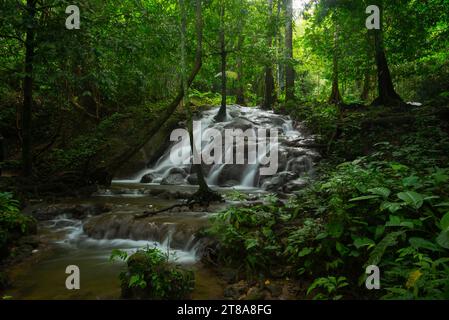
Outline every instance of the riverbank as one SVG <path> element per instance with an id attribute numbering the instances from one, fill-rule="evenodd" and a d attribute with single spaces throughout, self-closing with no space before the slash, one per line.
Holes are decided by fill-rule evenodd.
<path id="1" fill-rule="evenodd" d="M 211 258 L 214 263 L 228 266 L 241 271 L 234 283 L 246 282 L 245 287 L 254 280 L 262 282 L 272 279 L 294 280 L 299 288 L 296 299 L 428 299 L 444 299 L 448 298 L 447 265 L 447 212 L 449 172 L 447 165 L 449 155 L 448 122 L 444 112 L 435 112 L 432 107 L 414 108 L 403 113 L 393 109 L 368 107 L 358 110 L 339 113 L 335 107 L 323 105 L 308 106 L 294 109 L 326 143 L 325 159 L 317 166 L 316 180 L 283 205 L 273 198 L 272 203 L 231 209 L 219 215 L 208 233 L 217 240 L 217 250 Z M 370 265 L 377 265 L 382 272 L 381 290 L 366 290 L 366 267 Z"/>

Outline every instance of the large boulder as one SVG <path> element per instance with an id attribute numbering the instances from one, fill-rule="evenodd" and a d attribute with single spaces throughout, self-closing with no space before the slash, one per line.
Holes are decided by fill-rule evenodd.
<path id="1" fill-rule="evenodd" d="M 219 175 L 218 180 L 218 184 L 219 186 L 223 186 L 227 185 L 230 181 L 240 181 L 244 178 L 244 174 L 248 166 L 244 165 L 225 165 L 222 169 Z"/>
<path id="2" fill-rule="evenodd" d="M 177 174 L 170 174 L 163 178 L 161 182 L 161 185 L 180 185 L 184 184 L 185 180 L 184 176 L 180 174 L 176 173 Z"/>
<path id="3" fill-rule="evenodd" d="M 198 183 L 198 178 L 197 174 L 192 174 L 187 177 L 187 182 L 191 185 L 198 185 L 199 181 Z"/>
<path id="4" fill-rule="evenodd" d="M 268 191 L 277 192 L 282 192 L 285 185 L 291 180 L 292 180 L 298 176 L 291 172 L 282 172 L 270 179 L 265 180 L 262 187 L 266 190 Z"/>
<path id="5" fill-rule="evenodd" d="M 172 168 L 161 181 L 161 185 L 181 185 L 185 183 L 187 175 L 188 175 L 184 169 L 180 168 Z"/>
<path id="6" fill-rule="evenodd" d="M 153 174 L 149 173 L 150 174 L 145 174 L 141 179 L 140 183 L 142 183 L 146 184 L 151 183 L 154 179 L 155 178 Z"/>

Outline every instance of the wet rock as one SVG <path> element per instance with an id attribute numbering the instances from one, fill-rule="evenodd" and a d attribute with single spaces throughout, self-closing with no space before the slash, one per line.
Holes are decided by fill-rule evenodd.
<path id="1" fill-rule="evenodd" d="M 179 174 L 171 174 L 161 180 L 161 185 L 182 185 L 185 181 L 185 179 L 183 175 Z"/>
<path id="2" fill-rule="evenodd" d="M 228 298 L 230 298 L 236 300 L 238 299 L 247 292 L 248 288 L 248 284 L 244 281 L 243 280 L 239 282 L 228 286 L 227 286 L 224 291 L 224 296 Z"/>
<path id="3" fill-rule="evenodd" d="M 167 191 L 163 189 L 150 189 L 145 192 L 153 196 L 158 196 L 164 193 L 165 192 Z"/>
<path id="4" fill-rule="evenodd" d="M 32 212 L 32 216 L 39 221 L 51 220 L 59 216 L 63 215 L 67 215 L 72 218 L 79 219 L 83 219 L 90 215 L 95 216 L 107 212 L 111 211 L 112 208 L 111 205 L 105 204 L 55 204 L 46 207 L 37 209 Z"/>
<path id="5" fill-rule="evenodd" d="M 283 293 L 283 289 L 284 289 L 282 285 L 281 284 L 271 283 L 265 286 L 265 287 L 270 293 L 273 298 L 275 298 L 279 297 Z"/>
<path id="6" fill-rule="evenodd" d="M 187 177 L 187 182 L 191 185 L 198 185 L 198 178 L 197 174 L 192 174 Z"/>
<path id="7" fill-rule="evenodd" d="M 225 165 L 222 169 L 219 175 L 218 180 L 218 185 L 223 186 L 225 186 L 228 182 L 233 181 L 237 181 L 238 183 L 236 184 L 239 184 L 241 180 L 244 176 L 244 174 L 247 168 L 243 165 Z"/>
<path id="8" fill-rule="evenodd" d="M 171 248 L 186 250 L 190 249 L 193 244 L 198 243 L 193 235 L 207 224 L 207 219 L 198 221 L 198 219 L 187 219 L 184 212 L 182 218 L 172 218 L 169 216 L 158 215 L 136 220 L 134 214 L 116 213 L 110 213 L 99 216 L 90 218 L 83 226 L 84 233 L 90 237 L 98 240 L 105 239 L 124 239 L 154 241 L 162 243 L 168 239 Z M 177 221 L 176 223 L 171 221 Z"/>
<path id="9" fill-rule="evenodd" d="M 239 181 L 235 180 L 230 180 L 226 181 L 223 185 L 220 186 L 225 187 L 234 187 L 239 185 L 240 183 Z"/>
<path id="10" fill-rule="evenodd" d="M 245 131 L 248 129 L 250 129 L 253 127 L 253 123 L 245 118 L 239 117 L 240 118 L 236 118 L 230 123 L 228 124 L 223 128 L 228 129 L 239 129 Z"/>
<path id="11" fill-rule="evenodd" d="M 187 176 L 187 174 L 183 169 L 179 168 L 172 168 L 166 176 L 162 179 L 161 184 L 162 185 L 181 185 L 185 183 L 185 180 Z"/>
<path id="12" fill-rule="evenodd" d="M 150 174 L 145 174 L 141 179 L 140 183 L 146 183 L 144 184 L 151 183 L 154 179 L 155 178 L 153 174 L 149 173 Z"/>
<path id="13" fill-rule="evenodd" d="M 241 299 L 246 300 L 265 300 L 267 296 L 267 294 L 264 290 L 257 287 L 251 287 L 245 296 L 241 297 Z"/>
<path id="14" fill-rule="evenodd" d="M 274 191 L 272 192 L 281 191 L 287 182 L 295 178 L 295 174 L 291 172 L 282 172 L 277 175 L 271 179 L 264 182 L 263 188 L 264 188 L 268 191 Z"/>
<path id="15" fill-rule="evenodd" d="M 288 182 L 284 189 L 285 191 L 289 193 L 295 191 L 302 189 L 306 187 L 308 183 L 308 181 L 304 179 L 298 179 Z"/>

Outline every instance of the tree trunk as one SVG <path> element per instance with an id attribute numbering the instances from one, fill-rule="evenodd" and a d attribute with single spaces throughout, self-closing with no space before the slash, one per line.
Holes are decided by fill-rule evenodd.
<path id="1" fill-rule="evenodd" d="M 221 106 L 217 115 L 214 119 L 218 122 L 222 122 L 226 120 L 227 92 L 227 77 L 226 73 L 227 67 L 227 55 L 225 37 L 225 27 L 224 23 L 225 15 L 225 4 L 224 0 L 222 0 L 221 4 L 220 13 L 220 19 L 221 23 L 220 30 L 220 40 L 221 72 L 221 96 L 222 94 Z"/>
<path id="2" fill-rule="evenodd" d="M 5 160 L 5 148 L 4 139 L 1 133 L 0 134 L 0 163 L 4 162 Z M 0 165 L 0 178 L 2 175 L 2 165 Z"/>
<path id="3" fill-rule="evenodd" d="M 278 96 L 281 96 L 284 91 L 285 87 L 284 64 L 280 61 L 278 61 L 277 68 L 278 93 Z M 277 46 L 278 50 L 278 54 L 279 58 L 283 54 L 284 50 L 282 33 L 278 30 L 276 38 Z M 284 0 L 278 0 L 277 7 L 277 21 L 280 21 L 281 15 L 282 1 Z"/>
<path id="4" fill-rule="evenodd" d="M 27 0 L 26 9 L 27 13 L 26 17 L 27 17 L 26 25 L 27 27 L 25 45 L 25 77 L 23 83 L 23 93 L 24 97 L 22 115 L 22 154 L 23 176 L 28 177 L 32 175 L 32 116 L 33 94 L 33 66 L 35 50 L 35 28 L 36 0 Z"/>
<path id="5" fill-rule="evenodd" d="M 271 60 L 271 56 L 267 60 L 267 64 L 265 68 L 265 73 L 264 100 L 262 106 L 263 109 L 268 110 L 272 109 L 275 101 L 275 85 Z M 271 49 L 273 41 L 273 31 L 274 27 L 273 14 L 273 0 L 268 0 L 269 17 L 268 38 L 268 47 Z"/>
<path id="6" fill-rule="evenodd" d="M 295 99 L 295 73 L 293 65 L 293 11 L 292 0 L 286 0 L 286 31 L 285 29 L 286 34 L 285 38 L 286 60 L 287 62 L 285 68 L 285 73 L 286 81 L 285 85 L 286 95 L 286 101 L 293 100 Z"/>
<path id="7" fill-rule="evenodd" d="M 188 88 L 186 76 L 186 30 L 187 26 L 186 17 L 186 12 L 184 0 L 179 0 L 181 9 L 181 44 L 182 78 L 183 91 L 186 93 L 183 98 L 183 103 L 186 108 L 188 119 L 187 118 L 192 153 L 194 157 L 197 155 L 198 151 L 195 146 L 193 132 L 193 117 L 191 107 L 189 103 L 188 93 Z M 207 203 L 211 201 L 221 200 L 221 197 L 210 189 L 205 180 L 201 164 L 194 164 L 192 166 L 193 171 L 197 174 L 198 179 L 199 189 L 194 196 L 194 200 L 203 203 L 203 202 Z M 201 7 L 201 0 L 197 0 L 197 7 Z M 202 51 L 202 44 L 197 50 Z M 201 18 L 197 14 L 197 19 Z"/>
<path id="8" fill-rule="evenodd" d="M 243 79 L 243 62 L 241 56 L 241 52 L 243 45 L 244 39 L 244 35 L 240 34 L 238 41 L 237 51 L 239 52 L 236 63 L 237 65 L 237 73 L 238 71 L 237 80 L 236 100 L 236 104 L 243 106 L 247 105 L 246 104 L 245 97 L 245 93 Z"/>
<path id="9" fill-rule="evenodd" d="M 334 35 L 333 56 L 333 73 L 332 90 L 331 95 L 328 101 L 331 104 L 339 105 L 342 103 L 342 99 L 341 94 L 339 88 L 339 70 L 338 61 L 339 55 L 338 36 L 339 38 L 338 21 L 336 16 L 336 12 L 334 12 L 334 19 L 335 31 Z"/>
<path id="10" fill-rule="evenodd" d="M 366 101 L 368 100 L 371 86 L 371 81 L 370 70 L 368 69 L 366 69 L 364 76 L 363 86 L 360 98 L 362 101 Z"/>
<path id="11" fill-rule="evenodd" d="M 381 28 L 380 30 L 374 30 L 375 52 L 376 63 L 377 67 L 378 87 L 378 95 L 377 99 L 373 103 L 373 105 L 400 106 L 404 104 L 400 96 L 395 91 L 387 61 L 383 40 L 383 10 L 382 1 L 379 1 Z"/>

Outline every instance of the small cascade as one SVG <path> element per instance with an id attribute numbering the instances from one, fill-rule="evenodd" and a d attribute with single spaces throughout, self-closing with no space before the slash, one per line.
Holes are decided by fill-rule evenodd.
<path id="1" fill-rule="evenodd" d="M 85 228 L 89 223 L 89 219 L 85 224 L 80 220 L 71 219 L 63 215 L 47 222 L 47 227 L 50 231 L 64 235 L 62 239 L 55 241 L 60 246 L 72 250 L 90 250 L 104 256 L 107 260 L 113 249 L 120 249 L 132 254 L 136 250 L 148 247 L 153 248 L 157 248 L 164 252 L 168 253 L 171 261 L 184 264 L 192 264 L 198 261 L 197 252 L 200 244 L 189 230 L 184 233 L 178 231 L 175 224 L 171 223 L 163 223 L 159 227 L 154 223 L 146 233 L 130 232 L 128 236 L 120 237 L 120 231 L 113 228 L 106 231 L 102 237 L 97 237 L 99 233 L 93 233 L 94 237 L 89 235 L 94 231 Z M 154 234 L 151 235 L 151 229 Z M 100 231 L 102 226 L 99 225 Z"/>
<path id="2" fill-rule="evenodd" d="M 261 158 L 268 155 L 273 150 L 273 145 L 264 152 L 267 154 L 258 154 L 257 162 L 252 164 L 225 164 L 220 163 L 209 165 L 203 165 L 207 183 L 212 186 L 225 187 L 232 187 L 245 189 L 252 188 L 261 188 L 271 191 L 283 191 L 298 185 L 296 181 L 313 173 L 313 164 L 320 156 L 316 151 L 303 147 L 313 143 L 314 137 L 308 135 L 301 125 L 296 123 L 287 116 L 275 114 L 271 111 L 267 111 L 255 108 L 235 106 L 228 106 L 228 114 L 225 122 L 215 123 L 216 109 L 205 111 L 201 114 L 201 128 L 195 128 L 194 134 L 200 137 L 209 128 L 215 129 L 224 135 L 226 129 L 239 129 L 243 131 L 250 130 L 257 132 L 262 129 L 268 132 L 271 128 L 278 131 L 278 171 L 273 176 L 260 176 Z M 117 183 L 139 183 L 157 185 L 193 185 L 197 183 L 196 174 L 192 173 L 191 167 L 192 157 L 190 153 L 190 147 L 177 143 L 172 143 L 161 157 L 154 163 L 143 169 L 127 180 L 116 180 Z M 234 140 L 234 145 L 226 147 L 223 141 L 223 160 L 229 158 L 236 159 L 236 144 Z M 183 160 L 190 164 L 174 165 L 170 157 L 172 153 L 184 155 Z M 201 147 L 203 152 L 212 148 L 213 141 L 202 141 Z M 247 153 L 248 141 L 245 141 L 245 163 L 249 157 Z M 256 137 L 258 144 L 260 137 Z"/>

